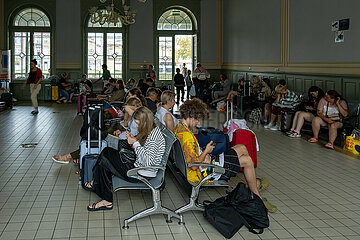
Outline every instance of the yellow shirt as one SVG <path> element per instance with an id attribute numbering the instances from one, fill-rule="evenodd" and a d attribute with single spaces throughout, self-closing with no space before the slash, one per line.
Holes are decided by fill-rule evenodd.
<path id="1" fill-rule="evenodd" d="M 174 132 L 181 142 L 184 153 L 185 159 L 187 164 L 190 163 L 194 163 L 199 162 L 199 145 L 197 140 L 193 133 L 190 130 L 185 124 L 180 121 L 179 122 L 175 128 Z M 187 171 L 188 181 L 192 183 L 190 184 L 197 185 L 203 178 L 200 168 L 193 170 L 189 167 L 187 167 Z"/>

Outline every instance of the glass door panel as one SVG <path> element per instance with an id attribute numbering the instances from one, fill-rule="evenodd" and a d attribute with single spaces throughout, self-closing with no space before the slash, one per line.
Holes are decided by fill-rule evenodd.
<path id="1" fill-rule="evenodd" d="M 37 61 L 38 62 L 38 66 L 42 71 L 44 79 L 50 76 L 50 49 L 51 51 L 50 44 L 50 33 L 48 32 L 35 32 L 34 35 L 34 57 Z"/>
<path id="2" fill-rule="evenodd" d="M 159 67 L 158 71 L 159 79 L 160 81 L 169 80 L 171 81 L 173 77 L 173 38 L 171 37 L 159 37 Z"/>
<path id="3" fill-rule="evenodd" d="M 15 32 L 14 35 L 14 48 L 13 46 L 14 52 L 14 78 L 27 78 L 30 66 L 30 32 Z"/>
<path id="4" fill-rule="evenodd" d="M 104 45 L 103 40 L 104 36 L 103 33 L 88 33 L 88 77 L 91 78 L 100 78 L 102 75 L 103 53 L 104 54 L 103 50 L 104 48 L 103 43 Z"/>
<path id="5" fill-rule="evenodd" d="M 122 56 L 123 44 L 122 33 L 107 33 L 107 60 L 106 62 L 109 70 L 113 78 L 121 79 L 122 77 Z"/>
<path id="6" fill-rule="evenodd" d="M 186 68 L 189 70 L 193 70 L 193 36 L 191 35 L 175 35 L 175 64 L 174 68 L 178 68 L 182 69 L 184 63 L 186 64 Z"/>

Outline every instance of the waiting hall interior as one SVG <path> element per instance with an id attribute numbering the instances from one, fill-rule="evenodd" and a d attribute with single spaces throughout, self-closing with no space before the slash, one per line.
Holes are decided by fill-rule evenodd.
<path id="1" fill-rule="evenodd" d="M 360 32 L 359 1 L 353 0 L 127 0 L 0 0 L 0 240 L 21 239 L 116 239 L 132 240 L 155 239 L 212 239 L 360 239 L 360 188 L 357 180 L 360 170 L 360 132 L 359 128 L 360 96 Z M 235 190 L 238 182 L 245 183 L 250 194 L 265 212 L 268 222 L 261 234 L 254 234 L 244 225 L 227 238 L 209 219 L 210 210 L 201 203 L 218 199 Z M 239 212 L 234 205 L 229 217 L 220 213 L 213 216 L 219 223 L 224 217 L 224 227 L 231 228 L 242 222 L 231 219 Z M 211 135 L 211 126 L 225 141 L 209 138 L 204 145 L 200 139 Z M 123 147 L 128 146 L 134 159 L 129 170 Z M 229 150 L 233 150 L 236 166 L 229 162 Z M 196 202 L 188 211 L 184 208 L 192 198 Z M 109 160 L 106 155 L 115 152 L 118 158 Z M 211 152 L 224 147 L 219 155 Z M 254 217 L 252 211 L 246 219 Z"/>

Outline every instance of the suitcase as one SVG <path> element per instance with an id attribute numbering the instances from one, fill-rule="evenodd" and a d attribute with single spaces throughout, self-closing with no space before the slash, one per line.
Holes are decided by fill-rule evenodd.
<path id="1" fill-rule="evenodd" d="M 52 99 L 53 101 L 57 101 L 59 98 L 59 93 L 58 86 L 52 86 L 51 89 L 52 95 L 51 93 Z"/>
<path id="2" fill-rule="evenodd" d="M 13 97 L 12 93 L 8 92 L 4 92 L 6 93 L 2 93 L 1 96 L 1 101 L 4 102 L 5 102 L 5 107 L 8 108 L 12 108 L 13 106 Z"/>
<path id="3" fill-rule="evenodd" d="M 87 99 L 87 95 L 85 94 L 79 94 L 77 97 L 77 114 L 83 114 L 83 108 L 86 104 Z"/>
<path id="4" fill-rule="evenodd" d="M 282 132 L 286 132 L 290 130 L 292 123 L 293 118 L 295 113 L 294 111 L 281 111 L 280 114 L 280 127 Z"/>
<path id="5" fill-rule="evenodd" d="M 52 89 L 51 84 L 45 84 L 44 87 L 44 100 L 47 101 L 51 101 L 52 99 Z"/>
<path id="6" fill-rule="evenodd" d="M 250 131 L 245 129 L 239 129 L 234 132 L 233 133 L 232 141 L 230 143 L 230 147 L 232 147 L 238 144 L 240 144 L 245 145 L 251 158 L 252 158 L 254 164 L 254 168 L 258 167 L 257 166 L 257 148 L 255 135 Z M 227 122 L 233 119 L 233 104 L 232 100 L 229 99 L 227 102 Z M 231 109 L 230 112 L 230 120 L 229 117 L 229 104 Z M 227 133 L 227 129 L 225 127 L 223 132 Z M 231 104 L 228 103 L 230 102 Z"/>
<path id="7" fill-rule="evenodd" d="M 90 115 L 90 111 L 94 111 L 96 109 L 103 107 L 100 105 L 93 105 L 88 108 L 88 135 L 87 140 L 83 140 L 80 145 L 80 163 L 81 183 L 82 187 L 87 190 L 85 183 L 93 180 L 93 171 L 92 171 L 102 150 L 104 148 L 107 146 L 106 141 L 101 141 L 101 129 L 102 115 L 102 111 L 99 111 L 99 122 L 98 120 L 99 127 L 98 140 L 91 140 L 90 135 L 90 121 L 91 123 Z"/>

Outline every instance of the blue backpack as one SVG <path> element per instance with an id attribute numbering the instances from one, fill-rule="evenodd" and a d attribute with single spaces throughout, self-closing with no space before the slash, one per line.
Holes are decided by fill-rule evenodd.
<path id="1" fill-rule="evenodd" d="M 212 141 L 216 144 L 214 149 L 211 154 L 212 155 L 219 155 L 229 149 L 230 147 L 229 139 L 227 134 L 220 130 L 212 127 L 206 127 L 202 128 L 198 128 L 198 139 L 199 145 L 201 148 L 205 148 L 207 144 L 211 141 Z"/>

